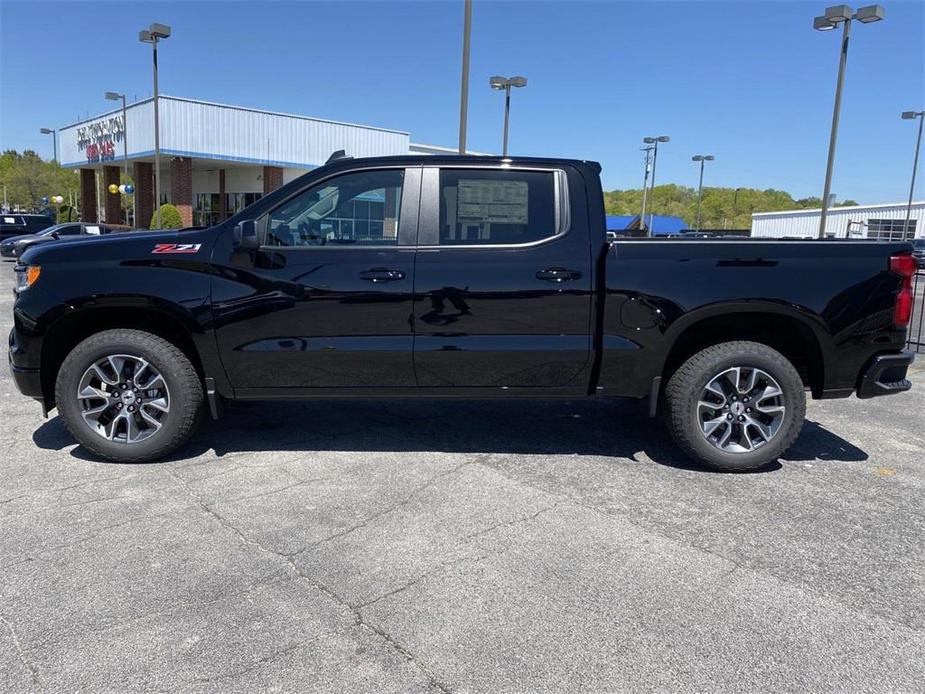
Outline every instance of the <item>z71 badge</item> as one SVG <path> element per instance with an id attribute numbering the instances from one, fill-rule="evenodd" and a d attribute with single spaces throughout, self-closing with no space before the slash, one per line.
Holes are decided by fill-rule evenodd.
<path id="1" fill-rule="evenodd" d="M 151 254 L 177 254 L 182 253 L 186 254 L 193 253 L 197 253 L 200 249 L 202 244 L 176 243 L 163 243 L 159 244 L 156 244 Z"/>

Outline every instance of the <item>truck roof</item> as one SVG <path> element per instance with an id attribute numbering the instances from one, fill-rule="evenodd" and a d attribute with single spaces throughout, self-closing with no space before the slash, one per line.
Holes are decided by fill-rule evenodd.
<path id="1" fill-rule="evenodd" d="M 344 157 L 331 160 L 325 166 L 338 167 L 342 165 L 359 162 L 363 164 L 390 164 L 447 166 L 458 165 L 477 165 L 500 166 L 506 164 L 516 166 L 563 166 L 567 165 L 592 167 L 597 173 L 601 172 L 601 165 L 596 161 L 561 158 L 488 155 L 457 155 L 447 154 L 425 155 L 400 155 L 356 158 Z"/>

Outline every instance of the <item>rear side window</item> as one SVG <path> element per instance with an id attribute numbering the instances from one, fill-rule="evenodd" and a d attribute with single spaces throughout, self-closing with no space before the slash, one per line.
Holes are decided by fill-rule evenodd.
<path id="1" fill-rule="evenodd" d="M 554 236 L 558 231 L 556 174 L 551 171 L 519 171 L 457 170 L 448 169 L 440 172 L 440 229 L 439 244 L 444 245 L 486 245 L 530 243 Z"/>

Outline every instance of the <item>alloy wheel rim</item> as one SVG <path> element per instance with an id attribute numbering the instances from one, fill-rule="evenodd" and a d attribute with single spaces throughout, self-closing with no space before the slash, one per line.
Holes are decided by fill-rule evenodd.
<path id="1" fill-rule="evenodd" d="M 135 444 L 145 440 L 159 431 L 167 420 L 170 407 L 170 394 L 165 380 L 162 375 L 150 362 L 139 356 L 124 354 L 112 354 L 99 359 L 86 369 L 78 384 L 76 395 L 83 420 L 91 431 L 107 440 L 128 445 Z"/>
<path id="2" fill-rule="evenodd" d="M 697 419 L 702 436 L 714 447 L 728 453 L 749 453 L 769 443 L 778 433 L 784 420 L 786 408 L 782 389 L 777 381 L 765 371 L 756 367 L 736 366 L 724 370 L 713 376 L 703 389 L 697 405 Z"/>

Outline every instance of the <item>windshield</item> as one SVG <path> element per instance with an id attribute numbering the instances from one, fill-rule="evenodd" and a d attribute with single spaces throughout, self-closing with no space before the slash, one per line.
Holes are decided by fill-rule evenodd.
<path id="1" fill-rule="evenodd" d="M 68 225 L 56 225 L 36 233 L 37 236 L 48 236 L 52 234 L 57 231 L 61 230 L 64 227 Z"/>
<path id="2" fill-rule="evenodd" d="M 913 247 L 917 250 L 925 250 L 925 238 L 920 238 L 913 241 Z"/>

